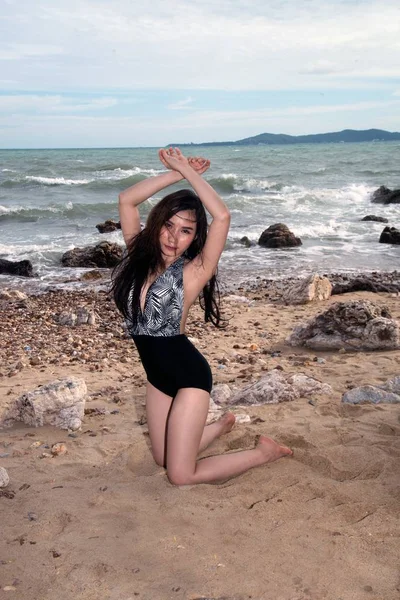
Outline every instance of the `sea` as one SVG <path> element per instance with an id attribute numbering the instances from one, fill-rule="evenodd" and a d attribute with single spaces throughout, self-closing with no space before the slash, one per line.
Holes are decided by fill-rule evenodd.
<path id="1" fill-rule="evenodd" d="M 361 221 L 364 216 L 371 214 L 387 218 L 389 226 L 400 228 L 400 204 L 384 205 L 371 203 L 371 195 L 381 184 L 393 189 L 400 188 L 400 142 L 376 142 L 363 143 L 239 146 L 189 146 L 181 149 L 191 155 L 209 158 L 212 166 L 204 177 L 217 191 L 230 208 L 232 219 L 228 241 L 220 262 L 220 279 L 237 284 L 259 278 L 277 279 L 311 274 L 352 273 L 396 270 L 400 268 L 400 246 L 378 243 L 384 223 Z M 30 259 L 37 277 L 29 283 L 40 289 L 86 285 L 79 281 L 84 269 L 61 268 L 60 259 L 68 249 L 95 244 L 103 240 L 124 244 L 121 231 L 100 235 L 95 225 L 109 219 L 118 220 L 118 193 L 135 183 L 165 171 L 155 148 L 109 148 L 93 149 L 0 150 L 0 257 L 14 261 Z M 274 223 L 284 223 L 303 243 L 297 248 L 265 249 L 257 244 L 260 234 Z M 150 208 L 167 192 L 162 191 L 140 207 L 144 223 Z M 24 286 L 23 279 L 2 275 L 0 285 Z M 186 186 L 181 183 L 167 188 L 169 192 Z M 241 241 L 246 236 L 252 244 L 249 248 Z"/>

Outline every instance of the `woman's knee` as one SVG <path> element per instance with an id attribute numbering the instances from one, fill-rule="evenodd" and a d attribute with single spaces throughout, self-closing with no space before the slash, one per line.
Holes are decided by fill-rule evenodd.
<path id="1" fill-rule="evenodd" d="M 167 468 L 167 476 L 171 484 L 178 486 L 189 485 L 193 483 L 193 474 L 178 470 Z"/>

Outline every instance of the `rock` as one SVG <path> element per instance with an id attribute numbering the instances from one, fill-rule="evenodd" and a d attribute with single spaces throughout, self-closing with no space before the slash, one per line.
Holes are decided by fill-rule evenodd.
<path id="1" fill-rule="evenodd" d="M 83 325 L 85 324 L 94 325 L 96 320 L 95 313 L 91 311 L 84 307 L 81 307 L 76 310 L 76 313 L 71 311 L 65 311 L 59 314 L 56 319 L 59 324 L 63 326 L 69 326 L 71 327 Z"/>
<path id="2" fill-rule="evenodd" d="M 0 467 L 0 488 L 4 488 L 8 486 L 10 480 L 7 471 L 4 467 Z"/>
<path id="3" fill-rule="evenodd" d="M 60 313 L 57 318 L 58 323 L 63 326 L 70 326 L 72 327 L 76 325 L 77 317 L 78 316 L 74 313 L 69 311 L 65 311 L 61 313 Z"/>
<path id="4" fill-rule="evenodd" d="M 97 224 L 96 227 L 98 229 L 99 233 L 106 233 L 121 229 L 121 225 L 120 222 L 116 222 L 112 220 L 107 220 L 103 223 Z"/>
<path id="5" fill-rule="evenodd" d="M 392 379 L 387 380 L 384 384 L 377 386 L 378 387 L 384 390 L 400 395 L 400 376 L 396 376 Z"/>
<path id="6" fill-rule="evenodd" d="M 53 456 L 64 455 L 68 452 L 67 447 L 64 443 L 57 443 L 53 445 L 51 449 L 51 453 Z"/>
<path id="7" fill-rule="evenodd" d="M 28 299 L 28 296 L 24 293 L 18 290 L 14 289 L 3 289 L 5 290 L 0 290 L 0 300 L 6 300 L 11 302 L 16 301 L 24 301 Z"/>
<path id="8" fill-rule="evenodd" d="M 231 388 L 226 384 L 218 384 L 213 387 L 210 395 L 213 401 L 218 405 L 224 406 L 228 403 L 230 398 L 232 394 Z"/>
<path id="9" fill-rule="evenodd" d="M 391 203 L 400 203 L 400 190 L 391 190 L 385 186 L 381 186 L 371 195 L 371 201 L 374 203 L 390 204 Z"/>
<path id="10" fill-rule="evenodd" d="M 285 303 L 290 305 L 305 304 L 311 302 L 326 300 L 331 296 L 332 290 L 332 285 L 327 277 L 320 277 L 318 274 L 314 274 L 288 287 L 284 293 L 282 298 Z"/>
<path id="11" fill-rule="evenodd" d="M 85 397 L 87 393 L 87 389 L 84 379 L 70 377 L 51 382 L 21 396 L 0 415 L 0 426 L 10 426 L 16 421 L 21 421 L 28 425 L 36 427 L 47 425 L 74 430 L 79 429 L 84 415 Z"/>
<path id="12" fill-rule="evenodd" d="M 85 281 L 92 281 L 102 279 L 102 274 L 100 271 L 96 270 L 91 270 L 81 275 L 80 280 Z"/>
<path id="13" fill-rule="evenodd" d="M 369 276 L 358 276 L 348 281 L 339 281 L 332 286 L 332 295 L 356 292 L 359 291 L 370 291 L 375 293 L 380 292 L 392 292 L 397 290 L 397 286 L 390 283 L 386 284 L 375 280 Z"/>
<path id="14" fill-rule="evenodd" d="M 6 274 L 27 277 L 33 277 L 33 268 L 32 264 L 29 260 L 15 261 L 15 262 L 0 258 L 0 274 Z"/>
<path id="15" fill-rule="evenodd" d="M 385 227 L 382 232 L 380 236 L 379 243 L 398 244 L 400 244 L 400 230 L 399 230 L 394 227 Z"/>
<path id="16" fill-rule="evenodd" d="M 252 301 L 248 298 L 244 296 L 234 295 L 236 294 L 230 294 L 232 295 L 225 296 L 224 300 L 231 301 L 239 303 L 251 304 Z"/>
<path id="17" fill-rule="evenodd" d="M 300 238 L 294 236 L 294 235 L 285 224 L 278 223 L 268 227 L 261 235 L 258 241 L 258 244 L 263 247 L 271 248 L 294 247 L 302 245 Z"/>
<path id="18" fill-rule="evenodd" d="M 244 236 L 239 240 L 241 244 L 248 248 L 256 245 L 254 241 L 253 243 L 247 236 Z"/>
<path id="19" fill-rule="evenodd" d="M 111 268 L 117 265 L 121 259 L 123 254 L 123 248 L 117 244 L 104 241 L 94 246 L 89 246 L 81 248 L 75 248 L 63 254 L 61 261 L 61 265 L 68 267 L 90 267 Z"/>
<path id="20" fill-rule="evenodd" d="M 328 384 L 324 384 L 303 374 L 287 374 L 279 370 L 274 369 L 261 377 L 257 382 L 238 391 L 230 398 L 229 405 L 248 405 L 275 404 L 295 400 L 299 398 L 317 394 L 332 394 L 332 389 Z"/>
<path id="21" fill-rule="evenodd" d="M 217 405 L 213 400 L 210 396 L 209 409 L 207 416 L 206 424 L 209 424 L 213 422 L 222 416 L 222 408 L 218 406 Z"/>
<path id="22" fill-rule="evenodd" d="M 305 324 L 297 326 L 286 341 L 293 346 L 304 346 L 315 349 L 340 349 L 357 351 L 366 350 L 387 350 L 400 348 L 400 323 L 392 318 L 386 306 L 381 307 L 367 300 L 343 302 L 334 304 L 326 311 L 318 315 Z"/>
<path id="23" fill-rule="evenodd" d="M 379 388 L 379 387 L 368 385 L 355 388 L 343 394 L 342 399 L 343 403 L 359 404 L 365 402 L 370 402 L 374 404 L 385 403 L 400 403 L 400 394 L 396 394 Z"/>
<path id="24" fill-rule="evenodd" d="M 372 221 L 379 222 L 388 223 L 388 219 L 383 217 L 372 215 L 367 215 L 360 220 L 363 221 Z"/>

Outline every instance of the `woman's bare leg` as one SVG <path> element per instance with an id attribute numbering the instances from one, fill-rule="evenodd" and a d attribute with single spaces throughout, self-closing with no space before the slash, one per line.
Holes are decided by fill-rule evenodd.
<path id="1" fill-rule="evenodd" d="M 146 409 L 147 421 L 153 456 L 157 464 L 161 466 L 165 466 L 165 441 L 168 417 L 173 400 L 173 398 L 163 393 L 148 382 L 146 393 Z M 231 413 L 227 413 L 213 423 L 204 427 L 198 451 L 199 453 L 206 448 L 218 437 L 230 431 L 235 423 L 235 416 Z"/>
<path id="2" fill-rule="evenodd" d="M 168 420 L 168 437 L 167 472 L 171 483 L 178 485 L 219 482 L 241 474 L 254 467 L 262 465 L 293 453 L 290 449 L 280 445 L 270 438 L 261 437 L 257 447 L 253 449 L 217 456 L 210 457 L 197 461 L 197 457 L 202 437 L 209 404 L 209 397 L 206 391 L 190 388 L 180 389 L 174 400 Z"/>

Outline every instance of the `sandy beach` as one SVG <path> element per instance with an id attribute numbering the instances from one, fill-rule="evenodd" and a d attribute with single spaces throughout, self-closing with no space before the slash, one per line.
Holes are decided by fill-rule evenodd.
<path id="1" fill-rule="evenodd" d="M 193 307 L 186 332 L 211 363 L 215 384 L 224 383 L 239 388 L 277 367 L 287 373 L 304 373 L 332 386 L 333 394 L 272 405 L 235 407 L 235 412 L 251 417 L 209 447 L 204 455 L 254 447 L 258 435 L 267 434 L 294 449 L 294 456 L 254 470 L 223 484 L 177 488 L 170 484 L 163 469 L 152 462 L 145 418 L 145 377 L 134 346 L 126 336 L 114 305 L 104 292 L 51 292 L 19 302 L 1 302 L 0 399 L 1 407 L 42 384 L 71 375 L 85 379 L 88 390 L 83 428 L 73 433 L 49 427 L 33 428 L 20 424 L 0 431 L 0 465 L 7 469 L 11 483 L 0 492 L 2 532 L 0 538 L 0 597 L 22 600 L 196 600 L 396 600 L 400 593 L 399 554 L 399 405 L 345 405 L 340 402 L 344 391 L 363 384 L 380 384 L 400 373 L 400 351 L 374 352 L 318 352 L 288 346 L 284 341 L 295 327 L 335 302 L 365 298 L 388 307 L 394 318 L 400 319 L 400 296 L 395 294 L 363 292 L 334 296 L 325 302 L 300 306 L 284 306 L 278 294 L 261 288 L 236 292 L 247 299 L 226 298 L 222 305 L 230 323 L 223 332 L 203 323 L 199 308 Z M 57 313 L 82 306 L 95 310 L 96 324 L 76 327 L 60 326 L 56 320 Z M 49 448 L 56 442 L 66 443 L 68 454 L 49 458 Z"/>

